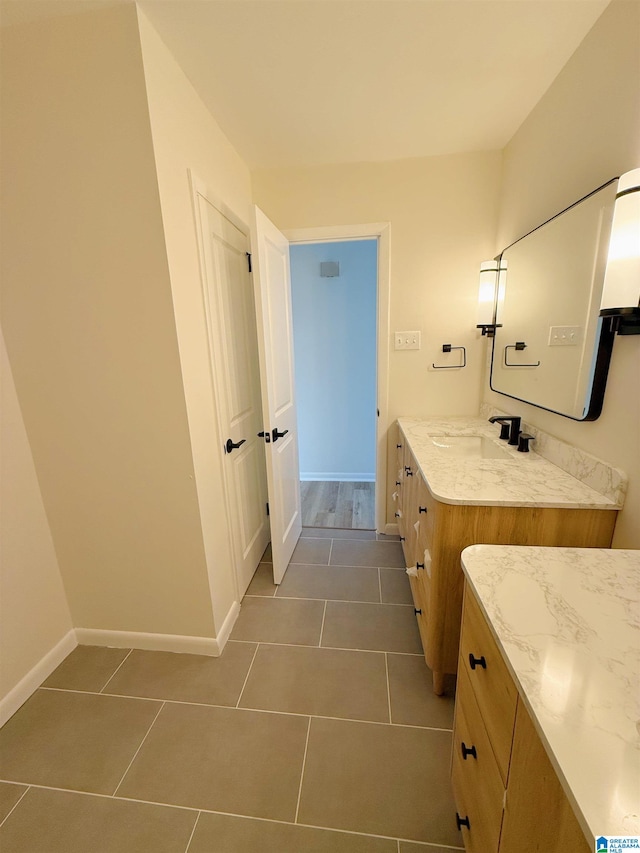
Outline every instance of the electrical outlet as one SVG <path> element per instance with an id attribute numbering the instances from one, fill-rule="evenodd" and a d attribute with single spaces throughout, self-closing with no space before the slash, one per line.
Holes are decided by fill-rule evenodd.
<path id="1" fill-rule="evenodd" d="M 580 326 L 550 326 L 548 346 L 572 346 L 577 345 L 581 342 L 582 330 Z"/>
<path id="2" fill-rule="evenodd" d="M 421 343 L 421 331 L 405 331 L 403 332 L 394 332 L 394 350 L 419 350 Z"/>

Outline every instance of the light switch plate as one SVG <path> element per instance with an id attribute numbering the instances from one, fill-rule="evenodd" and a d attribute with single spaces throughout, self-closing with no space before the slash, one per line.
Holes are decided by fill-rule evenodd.
<path id="1" fill-rule="evenodd" d="M 582 328 L 579 326 L 550 326 L 548 346 L 574 346 L 580 343 L 582 335 Z"/>
<path id="2" fill-rule="evenodd" d="M 403 331 L 394 333 L 394 350 L 419 350 L 421 343 L 421 331 Z"/>

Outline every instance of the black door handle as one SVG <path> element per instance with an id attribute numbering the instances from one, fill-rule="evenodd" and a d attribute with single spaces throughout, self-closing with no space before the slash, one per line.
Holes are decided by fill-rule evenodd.
<path id="1" fill-rule="evenodd" d="M 230 437 L 226 442 L 225 448 L 227 453 L 231 453 L 235 449 L 239 448 L 243 444 L 246 442 L 246 439 L 241 439 L 238 443 L 234 443 Z"/>
<path id="2" fill-rule="evenodd" d="M 290 431 L 287 429 L 281 432 L 276 428 L 273 428 L 272 432 L 272 436 L 273 442 L 275 442 L 280 438 L 287 434 Z"/>
<path id="3" fill-rule="evenodd" d="M 271 439 L 269 432 L 265 431 L 260 431 L 257 435 L 257 436 L 265 439 L 265 443 L 270 443 Z"/>

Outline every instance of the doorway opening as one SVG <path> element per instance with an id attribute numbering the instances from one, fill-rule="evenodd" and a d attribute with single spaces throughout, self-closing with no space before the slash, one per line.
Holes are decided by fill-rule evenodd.
<path id="1" fill-rule="evenodd" d="M 378 238 L 296 243 L 290 247 L 292 303 L 301 488 L 302 522 L 304 526 L 372 530 L 376 528 L 378 270 Z"/>

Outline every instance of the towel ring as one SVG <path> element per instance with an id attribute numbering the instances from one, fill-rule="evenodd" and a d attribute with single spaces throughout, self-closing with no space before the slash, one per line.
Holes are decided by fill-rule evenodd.
<path id="1" fill-rule="evenodd" d="M 507 350 L 512 348 L 518 351 L 523 351 L 527 346 L 525 342 L 521 341 L 517 341 L 514 345 L 506 345 L 504 348 L 504 364 L 508 367 L 538 367 L 541 363 L 539 360 L 535 363 L 518 363 L 508 362 L 507 357 Z"/>
<path id="2" fill-rule="evenodd" d="M 434 363 L 433 362 L 432 367 L 437 370 L 446 369 L 458 369 L 466 367 L 466 348 L 463 346 L 453 346 L 450 344 L 442 344 L 442 351 L 447 354 L 453 350 L 461 350 L 463 354 L 462 359 L 462 364 L 454 365 L 445 365 L 439 366 Z"/>

